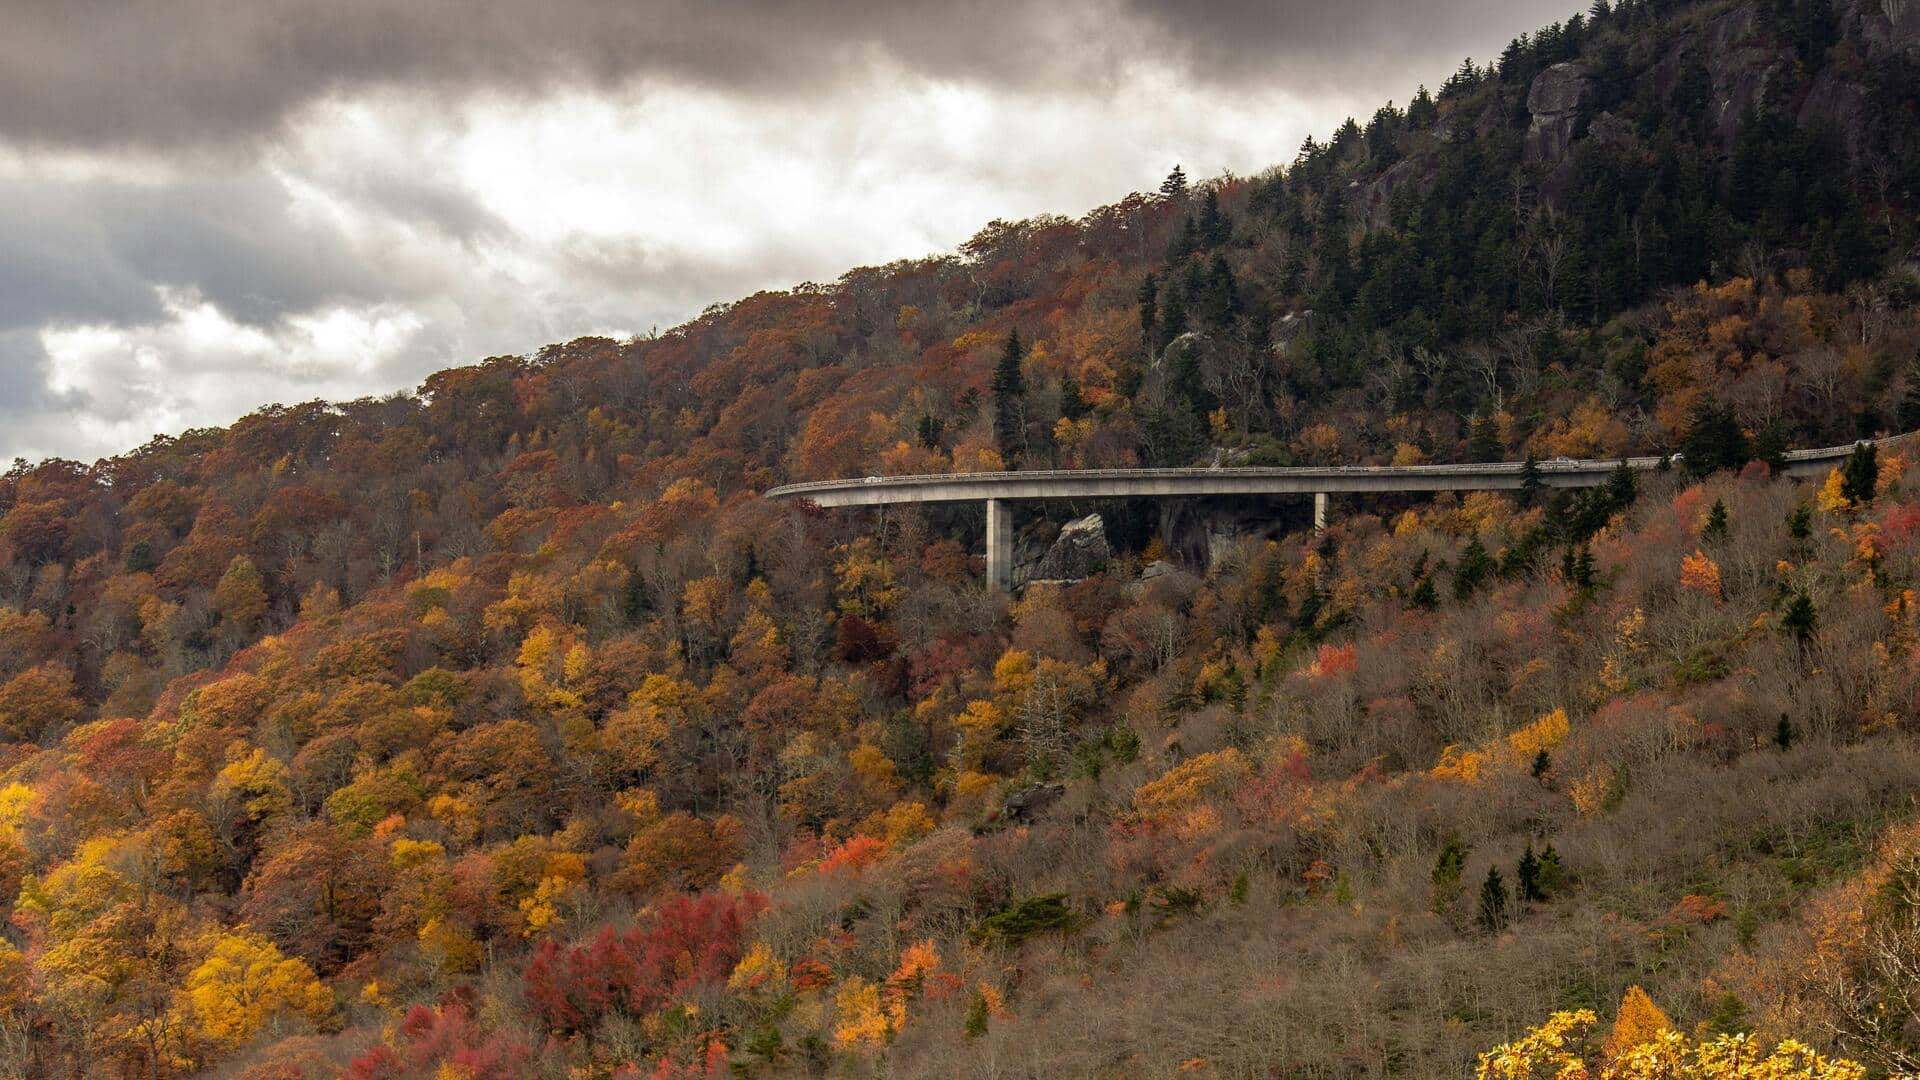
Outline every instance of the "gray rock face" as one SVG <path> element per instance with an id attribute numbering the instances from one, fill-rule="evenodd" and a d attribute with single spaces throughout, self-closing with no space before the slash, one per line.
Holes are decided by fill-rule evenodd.
<path id="1" fill-rule="evenodd" d="M 1589 122 L 1586 137 L 1599 143 L 1620 146 L 1630 145 L 1636 140 L 1633 125 L 1609 112 L 1601 112 Z"/>
<path id="2" fill-rule="evenodd" d="M 1867 130 L 1870 105 L 1866 92 L 1861 86 L 1840 76 L 1836 71 L 1829 69 L 1821 73 L 1809 88 L 1799 114 L 1799 122 L 1822 121 L 1832 124 L 1848 140 L 1849 148 L 1857 153 L 1862 134 Z"/>
<path id="3" fill-rule="evenodd" d="M 1415 186 L 1425 189 L 1434 177 L 1424 162 L 1409 158 L 1395 163 L 1377 178 L 1361 186 L 1350 206 L 1358 212 L 1369 229 L 1381 228 L 1388 224 L 1392 200 L 1402 190 Z"/>
<path id="4" fill-rule="evenodd" d="M 1865 39 L 1876 46 L 1920 52 L 1920 3 L 1915 0 L 1879 0 L 1865 5 L 1860 22 L 1860 30 Z"/>
<path id="5" fill-rule="evenodd" d="M 1741 5 L 1725 12 L 1710 23 L 1707 32 L 1707 45 L 1715 57 L 1725 56 L 1729 51 L 1744 44 L 1754 33 L 1757 15 L 1756 9 L 1751 5 Z"/>
<path id="6" fill-rule="evenodd" d="M 1039 812 L 1060 799 L 1065 793 L 1065 784 L 1057 782 L 1027 787 L 1007 797 L 1002 808 L 1002 818 L 1014 823 L 1024 824 L 1031 823 Z"/>
<path id="7" fill-rule="evenodd" d="M 1733 139 L 1740 123 L 1764 95 L 1768 87 L 1787 67 L 1787 58 L 1779 48 L 1769 45 L 1756 33 L 1757 11 L 1751 4 L 1731 9 L 1711 22 L 1706 31 L 1707 66 L 1713 81 L 1713 96 L 1710 115 L 1717 136 L 1724 141 Z"/>
<path id="8" fill-rule="evenodd" d="M 1527 106 L 1532 118 L 1525 140 L 1526 159 L 1530 162 L 1556 163 L 1565 157 L 1573 141 L 1581 115 L 1581 110 L 1592 90 L 1592 81 L 1583 65 L 1576 62 L 1564 62 L 1548 68 L 1536 77 L 1529 90 Z"/>
<path id="9" fill-rule="evenodd" d="M 1032 578 L 1038 580 L 1074 581 L 1093 575 L 1112 555 L 1101 516 L 1097 513 L 1069 522 L 1063 526 L 1053 544 L 1033 568 Z"/>
<path id="10" fill-rule="evenodd" d="M 1239 558 L 1241 544 L 1247 535 L 1238 528 L 1230 526 L 1215 526 L 1209 528 L 1206 535 L 1208 574 L 1216 573 L 1236 563 Z"/>

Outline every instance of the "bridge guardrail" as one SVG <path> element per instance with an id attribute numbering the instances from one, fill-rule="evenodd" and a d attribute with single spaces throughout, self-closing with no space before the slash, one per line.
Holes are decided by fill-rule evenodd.
<path id="1" fill-rule="evenodd" d="M 1447 463 L 1404 466 L 1362 465 L 1286 467 L 1248 466 L 1117 469 L 1055 469 L 878 476 L 797 482 L 768 489 L 762 496 L 776 499 L 814 492 L 851 491 L 947 484 L 988 486 L 997 483 L 1060 480 L 1192 480 L 1229 475 L 1238 477 L 1305 480 L 1324 477 L 1331 480 L 1361 476 L 1406 477 L 1456 477 L 1480 475 L 1516 475 L 1526 467 L 1522 460 L 1484 463 Z M 1623 462 L 1634 469 L 1652 469 L 1674 456 L 1644 455 L 1623 458 L 1549 459 L 1535 461 L 1541 475 L 1576 475 L 1613 470 Z M 1788 451 L 1784 456 L 1789 463 L 1845 458 L 1863 441 L 1885 446 L 1920 434 L 1915 432 L 1837 445 Z"/>

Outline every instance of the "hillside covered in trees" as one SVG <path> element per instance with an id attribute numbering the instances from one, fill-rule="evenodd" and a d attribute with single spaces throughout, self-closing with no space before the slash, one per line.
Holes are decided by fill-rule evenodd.
<path id="1" fill-rule="evenodd" d="M 25 1076 L 445 1077 L 972 1076 L 1560 1076 L 1590 1049 L 1594 1076 L 1735 1075 L 1698 1062 L 1794 1040 L 1886 1076 L 1920 1070 L 1920 609 L 1920 458 L 1903 444 L 1804 486 L 1770 477 L 1782 450 L 1920 428 L 1920 9 L 1895 0 L 1603 1 L 1250 177 L 1185 178 L 1080 217 L 991 223 L 958 252 L 735 301 L 646 340 L 585 339 L 436 374 L 411 395 L 276 407 L 95 463 L 17 462 L 0 486 L 0 1073 Z M 1140 506 L 1092 503 L 1026 514 L 1027 544 L 1042 547 L 1066 517 L 1101 512 L 1114 550 L 1085 576 L 1003 597 L 981 587 L 977 513 L 827 513 L 756 494 L 793 479 L 1032 467 L 1391 463 L 1679 452 L 1685 465 L 1573 495 L 1351 498 L 1321 535 L 1293 507 L 1194 547 Z M 1634 1056 L 1690 1055 L 1698 1072 L 1627 1071 Z M 1792 1076 L 1860 1075 L 1804 1055 Z"/>

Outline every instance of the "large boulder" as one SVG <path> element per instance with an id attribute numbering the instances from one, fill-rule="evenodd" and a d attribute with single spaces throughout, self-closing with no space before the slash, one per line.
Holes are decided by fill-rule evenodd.
<path id="1" fill-rule="evenodd" d="M 1577 62 L 1563 62 L 1549 67 L 1535 78 L 1529 90 L 1527 106 L 1532 118 L 1525 139 L 1526 160 L 1530 162 L 1556 163 L 1565 158 L 1578 131 L 1581 111 L 1591 94 L 1593 83 L 1585 67 Z"/>
<path id="2" fill-rule="evenodd" d="M 1031 824 L 1039 813 L 1063 797 L 1066 790 L 1064 783 L 1054 782 L 1029 786 L 1011 794 L 1005 799 L 1002 809 L 1002 818 L 1016 824 Z"/>
<path id="3" fill-rule="evenodd" d="M 1098 572 L 1112 556 L 1101 516 L 1096 513 L 1064 524 L 1053 543 L 1032 570 L 1031 579 L 1037 581 L 1077 581 Z"/>

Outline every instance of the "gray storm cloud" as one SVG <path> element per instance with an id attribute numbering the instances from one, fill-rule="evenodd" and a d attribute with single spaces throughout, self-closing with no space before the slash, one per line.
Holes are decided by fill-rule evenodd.
<path id="1" fill-rule="evenodd" d="M 177 289 L 214 303 L 239 322 L 263 326 L 324 304 L 360 302 L 406 294 L 406 283 L 355 257 L 332 230 L 289 214 L 285 189 L 266 176 L 246 175 L 230 179 L 177 181 L 159 184 L 90 180 L 61 182 L 0 180 L 0 331 L 14 331 L 47 323 L 137 323 L 160 317 L 162 309 L 156 287 Z"/>
<path id="2" fill-rule="evenodd" d="M 1527 27 L 1568 13 L 1567 4 L 1536 0 L 1343 0 L 1180 2 L 1173 0 L 1094 0 L 1048 4 L 993 0 L 916 4 L 869 0 L 540 0 L 131 0 L 13 0 L 0 39 L 0 135 L 22 143 L 65 146 L 223 147 L 271 134 L 308 103 L 372 86 L 459 95 L 480 90 L 531 94 L 559 86 L 607 87 L 649 77 L 749 93 L 798 94 L 853 77 L 878 60 L 930 78 L 1099 93 L 1140 58 L 1183 63 L 1190 77 L 1226 84 L 1254 80 L 1286 83 L 1303 92 L 1333 86 L 1405 96 L 1404 72 L 1501 46 L 1484 37 L 1491 26 Z"/>
<path id="3" fill-rule="evenodd" d="M 990 218 L 1079 211 L 1154 182 L 1177 160 L 1194 175 L 1259 169 L 1288 159 L 1302 137 L 1443 76 L 1465 55 L 1492 56 L 1509 36 L 1570 13 L 1560 0 L 1490 0 L 1178 3 L 1173 0 L 975 0 L 920 4 L 859 0 L 0 0 L 0 455 L 110 455 L 164 431 L 229 420 L 265 402 L 392 392 L 441 367 L 587 333 L 642 332 L 687 318 L 709 303 L 954 245 Z"/>

